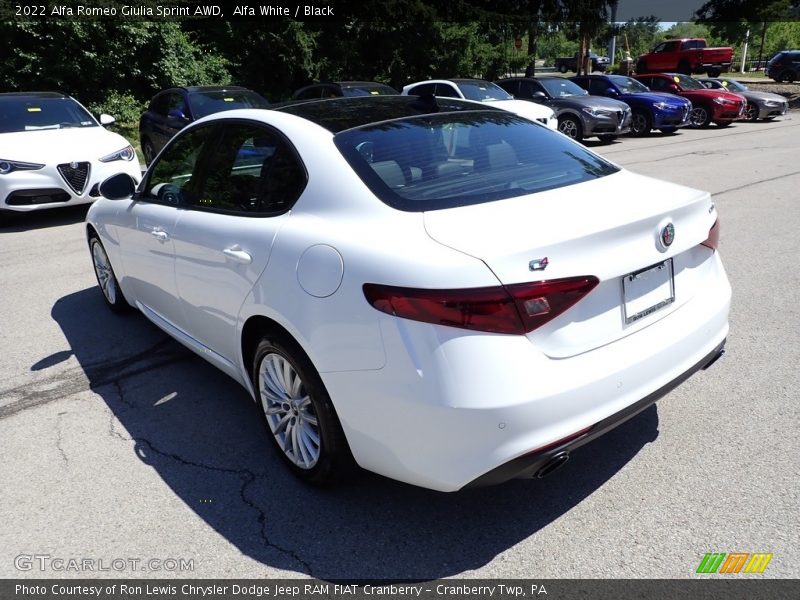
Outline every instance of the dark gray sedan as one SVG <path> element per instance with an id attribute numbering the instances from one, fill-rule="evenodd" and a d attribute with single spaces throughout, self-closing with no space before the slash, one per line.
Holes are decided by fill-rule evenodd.
<path id="1" fill-rule="evenodd" d="M 543 77 L 539 78 L 510 78 L 494 82 L 519 99 L 533 101 L 550 107 L 556 113 L 559 131 L 573 139 L 580 141 L 587 137 L 597 136 L 600 140 L 608 142 L 618 136 L 629 132 L 631 124 L 631 109 L 626 103 L 614 99 L 589 95 L 587 91 L 568 79 L 557 77 Z"/>
<path id="2" fill-rule="evenodd" d="M 752 121 L 763 119 L 771 120 L 776 117 L 786 114 L 788 107 L 788 101 L 785 97 L 773 93 L 751 90 L 745 85 L 733 79 L 727 78 L 707 78 L 698 80 L 708 89 L 722 89 L 744 96 L 747 102 L 745 109 L 745 119 Z"/>

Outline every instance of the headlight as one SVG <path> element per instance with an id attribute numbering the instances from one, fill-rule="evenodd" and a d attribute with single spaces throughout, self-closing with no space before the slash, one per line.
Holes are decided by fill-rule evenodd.
<path id="1" fill-rule="evenodd" d="M 13 161 L 0 159 L 0 175 L 10 173 L 19 170 L 37 170 L 43 168 L 45 164 L 30 163 L 17 161 Z"/>
<path id="2" fill-rule="evenodd" d="M 120 160 L 130 161 L 134 159 L 135 155 L 135 152 L 132 146 L 129 145 L 124 148 L 115 152 L 105 156 L 99 159 L 99 161 L 104 163 L 109 162 Z"/>
<path id="3" fill-rule="evenodd" d="M 582 111 L 593 116 L 599 115 L 601 111 L 598 110 L 593 107 L 586 107 L 582 108 Z"/>
<path id="4" fill-rule="evenodd" d="M 658 102 L 654 104 L 655 107 L 661 110 L 665 109 L 670 108 L 670 104 L 666 102 Z"/>
<path id="5" fill-rule="evenodd" d="M 763 103 L 764 106 L 770 106 L 768 107 L 777 106 L 781 104 L 781 102 L 780 101 L 770 100 L 765 100 Z"/>
<path id="6" fill-rule="evenodd" d="M 718 104 L 733 104 L 736 102 L 735 101 L 720 97 L 714 97 L 713 101 Z"/>

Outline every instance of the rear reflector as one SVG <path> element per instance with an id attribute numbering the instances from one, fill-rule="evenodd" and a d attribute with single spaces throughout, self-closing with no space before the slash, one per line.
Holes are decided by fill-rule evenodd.
<path id="1" fill-rule="evenodd" d="M 719 228 L 720 230 L 719 220 L 716 220 L 714 224 L 709 231 L 708 238 L 704 241 L 701 244 L 713 250 L 717 250 L 719 243 Z"/>
<path id="2" fill-rule="evenodd" d="M 394 316 L 430 323 L 488 332 L 523 335 L 543 325 L 561 314 L 589 293 L 600 281 L 592 276 L 579 277 L 492 287 L 441 290 L 409 288 L 366 283 L 363 288 L 366 299 L 376 309 Z"/>

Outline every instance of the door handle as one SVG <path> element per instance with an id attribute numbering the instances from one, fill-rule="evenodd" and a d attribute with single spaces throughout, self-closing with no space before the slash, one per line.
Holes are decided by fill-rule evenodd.
<path id="1" fill-rule="evenodd" d="M 243 250 L 238 246 L 233 247 L 224 249 L 223 254 L 235 261 L 244 264 L 250 264 L 252 261 L 252 256 L 247 252 Z"/>
<path id="2" fill-rule="evenodd" d="M 166 242 L 169 238 L 169 234 L 165 231 L 158 229 L 150 230 L 150 234 L 161 242 Z"/>

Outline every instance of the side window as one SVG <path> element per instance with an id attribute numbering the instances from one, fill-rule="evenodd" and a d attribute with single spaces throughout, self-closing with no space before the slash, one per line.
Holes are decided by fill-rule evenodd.
<path id="1" fill-rule="evenodd" d="M 320 98 L 320 90 L 319 86 L 313 86 L 303 91 L 297 95 L 296 99 L 300 100 L 304 100 L 315 99 Z"/>
<path id="2" fill-rule="evenodd" d="M 654 48 L 653 53 L 659 53 L 664 52 L 666 47 L 666 43 L 661 43 Z"/>
<path id="3" fill-rule="evenodd" d="M 524 91 L 519 91 L 525 89 L 524 83 L 517 80 L 508 81 L 498 82 L 497 85 L 509 93 L 516 96 L 527 97 Z"/>
<path id="4" fill-rule="evenodd" d="M 458 98 L 460 97 L 453 87 L 447 84 L 436 84 L 436 95 L 440 97 L 449 97 Z"/>
<path id="5" fill-rule="evenodd" d="M 189 111 L 185 101 L 182 95 L 178 93 L 174 93 L 169 95 L 168 115 L 172 115 L 178 112 L 187 117 L 189 116 Z"/>
<path id="6" fill-rule="evenodd" d="M 589 85 L 588 90 L 590 94 L 595 95 L 606 95 L 606 91 L 611 85 L 605 81 L 600 79 L 591 79 Z"/>
<path id="7" fill-rule="evenodd" d="M 678 50 L 680 42 L 678 41 L 672 41 L 674 42 L 669 42 L 665 43 L 665 47 L 663 51 L 666 52 L 674 52 Z"/>
<path id="8" fill-rule="evenodd" d="M 409 90 L 409 95 L 416 95 L 418 96 L 430 94 L 434 94 L 436 88 L 436 84 L 431 83 L 429 84 L 422 84 L 414 87 Z"/>
<path id="9" fill-rule="evenodd" d="M 190 204 L 199 197 L 199 165 L 201 157 L 214 141 L 216 129 L 210 125 L 195 129 L 179 137 L 165 149 L 152 169 L 144 191 L 143 199 L 171 205 L 181 205 Z"/>
<path id="10" fill-rule="evenodd" d="M 219 142 L 209 154 L 204 164 L 204 180 L 201 195 L 190 198 L 190 204 L 194 207 L 247 215 L 270 215 L 284 212 L 290 208 L 300 195 L 306 184 L 306 173 L 294 152 L 278 134 L 266 128 L 253 124 L 236 123 L 225 125 Z"/>
<path id="11" fill-rule="evenodd" d="M 157 114 L 163 116 L 167 116 L 170 94 L 162 94 L 153 99 L 150 109 Z"/>

